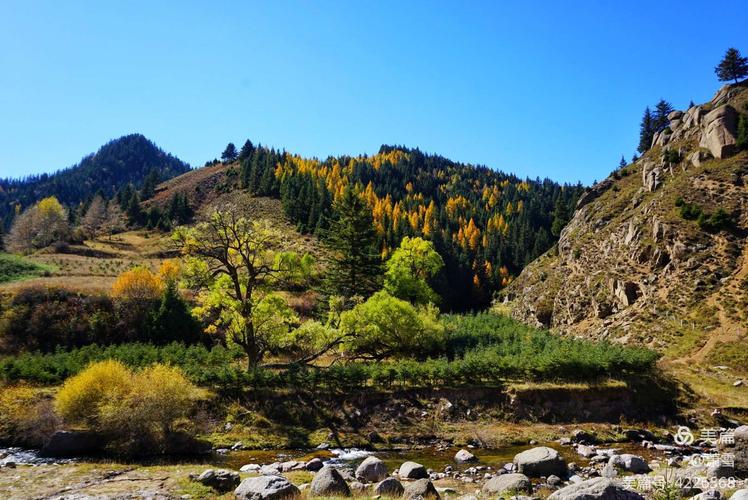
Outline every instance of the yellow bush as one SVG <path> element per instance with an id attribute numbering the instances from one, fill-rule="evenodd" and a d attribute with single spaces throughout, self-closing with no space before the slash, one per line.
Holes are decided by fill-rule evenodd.
<path id="1" fill-rule="evenodd" d="M 109 360 L 92 364 L 82 372 L 68 379 L 58 393 L 56 400 L 56 408 L 64 420 L 72 424 L 85 424 L 91 428 L 108 434 L 118 442 L 131 449 L 135 447 L 162 443 L 174 429 L 175 424 L 187 418 L 196 400 L 203 396 L 201 391 L 188 380 L 178 368 L 160 364 L 155 364 L 135 373 L 117 361 Z"/>
<path id="2" fill-rule="evenodd" d="M 106 426 L 109 416 L 117 413 L 117 406 L 130 394 L 133 388 L 133 379 L 132 374 L 126 366 L 116 360 L 106 360 L 89 365 L 85 370 L 66 380 L 56 397 L 55 405 L 58 412 L 65 421 L 75 424 L 86 424 L 92 426 Z"/>
<path id="3" fill-rule="evenodd" d="M 175 283 L 180 278 L 181 272 L 181 266 L 179 260 L 175 259 L 170 259 L 164 261 L 160 266 L 158 274 L 160 279 L 165 283 Z"/>
<path id="4" fill-rule="evenodd" d="M 167 433 L 171 431 L 174 423 L 188 414 L 199 394 L 198 388 L 194 387 L 178 368 L 159 364 L 155 364 L 133 375 L 133 385 L 135 389 L 130 394 L 126 403 L 126 408 L 122 413 L 126 418 L 130 426 L 152 434 Z"/>
<path id="5" fill-rule="evenodd" d="M 148 269 L 144 267 L 136 267 L 119 275 L 112 287 L 111 295 L 115 298 L 119 298 L 129 300 L 154 300 L 159 298 L 163 289 L 163 284 L 162 280 Z"/>
<path id="6" fill-rule="evenodd" d="M 54 414 L 51 410 L 50 399 L 38 389 L 24 386 L 0 387 L 0 440 L 14 445 L 29 446 L 40 446 L 46 437 L 54 431 L 57 423 Z"/>

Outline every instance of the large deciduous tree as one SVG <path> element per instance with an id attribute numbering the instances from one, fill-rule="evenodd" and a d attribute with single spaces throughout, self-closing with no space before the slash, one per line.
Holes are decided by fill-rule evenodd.
<path id="1" fill-rule="evenodd" d="M 69 236 L 69 228 L 67 212 L 54 196 L 43 199 L 17 216 L 5 241 L 6 248 L 11 252 L 22 253 L 28 253 L 36 249 L 44 248 L 58 241 L 65 241 Z"/>

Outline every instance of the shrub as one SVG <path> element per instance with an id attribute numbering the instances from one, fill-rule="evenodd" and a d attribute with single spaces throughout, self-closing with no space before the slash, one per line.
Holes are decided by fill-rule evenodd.
<path id="1" fill-rule="evenodd" d="M 420 360 L 443 351 L 445 338 L 443 325 L 439 324 L 437 311 L 432 307 L 416 308 L 408 302 L 394 297 L 383 291 L 376 293 L 365 302 L 342 314 L 341 319 L 341 330 L 349 336 L 343 347 L 355 356 L 368 357 L 379 359 L 387 357 L 414 357 Z"/>
<path id="2" fill-rule="evenodd" d="M 60 416 L 67 422 L 75 424 L 83 424 L 96 428 L 106 428 L 111 420 L 121 408 L 117 407 L 133 389 L 132 375 L 129 369 L 119 361 L 107 360 L 92 364 L 80 373 L 68 379 L 57 394 L 55 405 Z"/>
<path id="3" fill-rule="evenodd" d="M 184 375 L 178 368 L 156 363 L 135 373 L 119 361 L 108 360 L 92 364 L 83 371 L 67 380 L 63 385 L 56 398 L 56 408 L 65 421 L 72 424 L 85 425 L 115 440 L 115 444 L 129 451 L 137 451 L 151 446 L 164 444 L 175 428 L 175 424 L 186 418 L 201 393 Z"/>
<path id="4" fill-rule="evenodd" d="M 49 398 L 45 397 L 39 390 L 24 386 L 10 386 L 0 388 L 0 443 L 6 443 L 10 445 L 37 447 L 42 445 L 46 437 L 52 433 L 57 426 L 57 421 L 52 410 Z"/>
<path id="5" fill-rule="evenodd" d="M 136 267 L 123 273 L 116 279 L 111 292 L 112 297 L 122 299 L 129 301 L 150 301 L 157 300 L 161 295 L 163 288 L 163 284 L 162 280 L 148 269 L 144 267 Z"/>

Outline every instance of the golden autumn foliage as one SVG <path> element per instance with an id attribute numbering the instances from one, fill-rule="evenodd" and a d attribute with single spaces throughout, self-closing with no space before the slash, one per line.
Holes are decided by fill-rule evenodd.
<path id="1" fill-rule="evenodd" d="M 77 425 L 85 425 L 92 429 L 111 435 L 116 435 L 128 443 L 160 442 L 172 431 L 175 424 L 187 417 L 195 402 L 203 396 L 203 392 L 193 385 L 178 368 L 156 363 L 135 373 L 117 360 L 105 360 L 90 365 L 80 373 L 67 379 L 56 396 L 55 408 L 66 423 Z"/>
<path id="2" fill-rule="evenodd" d="M 111 292 L 112 297 L 127 300 L 154 300 L 159 298 L 163 290 L 163 281 L 161 277 L 155 274 L 145 267 L 136 267 L 119 275 L 113 284 Z"/>

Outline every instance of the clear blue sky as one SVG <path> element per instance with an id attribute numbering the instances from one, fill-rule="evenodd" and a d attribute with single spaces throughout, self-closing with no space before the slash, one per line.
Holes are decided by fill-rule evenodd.
<path id="1" fill-rule="evenodd" d="M 110 139 L 138 131 L 196 167 L 218 155 L 229 140 L 240 145 L 246 138 L 310 156 L 374 153 L 382 143 L 410 145 L 457 160 L 483 164 L 525 176 L 589 183 L 608 174 L 622 155 L 634 153 L 642 108 L 664 97 L 680 108 L 709 99 L 719 86 L 712 69 L 729 45 L 748 53 L 748 10 L 744 1 L 590 1 L 586 2 L 432 1 L 306 1 L 302 2 L 76 1 L 0 0 L 0 177 L 15 177 L 69 166 Z"/>

